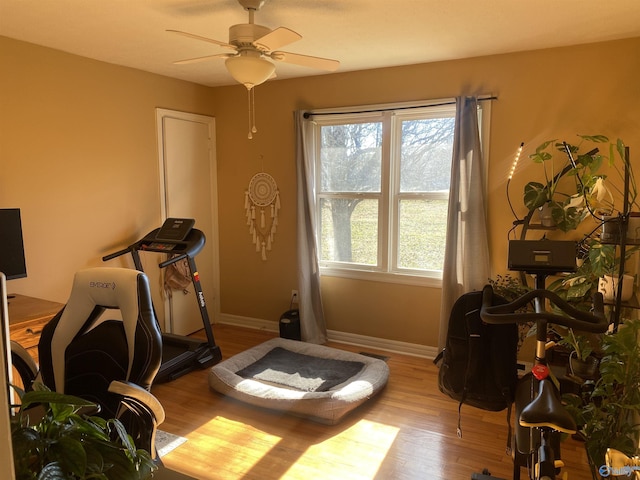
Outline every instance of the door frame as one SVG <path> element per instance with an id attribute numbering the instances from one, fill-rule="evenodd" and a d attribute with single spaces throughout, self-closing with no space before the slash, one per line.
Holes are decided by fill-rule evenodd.
<path id="1" fill-rule="evenodd" d="M 166 164 L 164 142 L 164 119 L 169 118 L 206 124 L 208 130 L 209 138 L 209 154 L 211 195 L 212 231 L 211 238 L 207 236 L 206 241 L 212 246 L 213 266 L 213 305 L 206 304 L 212 324 L 220 315 L 221 310 L 220 297 L 220 266 L 219 243 L 218 210 L 218 196 L 217 167 L 215 133 L 215 118 L 213 117 L 161 108 L 156 108 L 156 120 L 159 168 L 159 179 L 161 212 L 162 222 L 167 219 Z"/>

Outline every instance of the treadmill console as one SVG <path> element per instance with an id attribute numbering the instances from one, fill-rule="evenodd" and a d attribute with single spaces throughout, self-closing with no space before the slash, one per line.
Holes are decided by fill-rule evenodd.
<path id="1" fill-rule="evenodd" d="M 181 241 L 185 239 L 195 224 L 195 219 L 173 218 L 167 218 L 156 234 L 156 239 L 160 241 Z"/>
<path id="2" fill-rule="evenodd" d="M 152 242 L 150 243 L 144 244 L 140 247 L 144 250 L 148 250 L 156 252 L 160 252 L 165 251 L 169 252 L 181 246 L 176 243 L 170 243 Z"/>
<path id="3" fill-rule="evenodd" d="M 135 250 L 148 251 L 162 253 L 169 253 L 175 255 L 187 255 L 193 257 L 199 253 L 205 244 L 205 238 L 203 233 L 194 227 L 195 223 L 195 219 L 172 218 L 168 218 L 161 227 L 150 232 L 143 238 L 128 248 Z"/>

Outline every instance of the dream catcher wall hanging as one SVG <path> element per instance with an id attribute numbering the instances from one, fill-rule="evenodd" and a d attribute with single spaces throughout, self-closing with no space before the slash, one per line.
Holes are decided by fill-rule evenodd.
<path id="1" fill-rule="evenodd" d="M 275 180 L 268 173 L 258 173 L 250 180 L 248 189 L 245 193 L 245 207 L 248 227 L 257 252 L 261 252 L 262 260 L 267 260 L 266 252 L 271 250 L 271 248 L 278 223 L 278 212 L 280 208 L 280 203 L 279 192 Z"/>

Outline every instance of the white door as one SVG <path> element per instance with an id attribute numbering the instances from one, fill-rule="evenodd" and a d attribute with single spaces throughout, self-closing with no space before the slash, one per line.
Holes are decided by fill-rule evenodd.
<path id="1" fill-rule="evenodd" d="M 195 227 L 203 232 L 206 238 L 205 246 L 195 258 L 209 316 L 211 323 L 219 312 L 219 269 L 217 213 L 217 172 L 215 160 L 215 118 L 162 109 L 157 109 L 157 121 L 160 163 L 160 183 L 163 222 L 165 218 L 195 218 Z M 193 286 L 189 285 L 185 292 L 174 290 L 171 297 L 163 299 L 164 312 L 157 312 L 161 322 L 164 314 L 164 331 L 180 335 L 187 335 L 204 328 Z"/>

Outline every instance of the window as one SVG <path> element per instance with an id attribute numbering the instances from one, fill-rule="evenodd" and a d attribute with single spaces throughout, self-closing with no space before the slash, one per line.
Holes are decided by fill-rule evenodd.
<path id="1" fill-rule="evenodd" d="M 455 103 L 429 107 L 386 109 L 359 114 L 343 113 L 318 115 L 314 117 L 315 133 L 317 221 L 316 230 L 323 274 L 360 277 L 378 280 L 425 283 L 426 279 L 441 279 L 444 257 L 450 176 L 455 120 Z"/>

